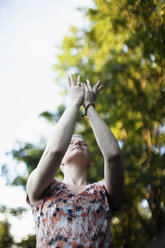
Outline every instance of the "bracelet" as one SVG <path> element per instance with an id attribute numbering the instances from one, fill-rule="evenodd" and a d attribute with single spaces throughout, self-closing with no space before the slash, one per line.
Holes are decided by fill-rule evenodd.
<path id="1" fill-rule="evenodd" d="M 86 105 L 88 106 L 85 107 L 85 113 L 80 116 L 82 117 L 87 116 L 87 112 L 88 108 L 92 105 L 95 109 L 95 107 L 94 103 L 90 103 Z"/>

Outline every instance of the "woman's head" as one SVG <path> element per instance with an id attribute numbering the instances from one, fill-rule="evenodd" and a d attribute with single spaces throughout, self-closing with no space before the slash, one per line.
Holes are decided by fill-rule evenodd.
<path id="1" fill-rule="evenodd" d="M 63 158 L 60 166 L 62 171 L 64 172 L 64 168 L 62 168 L 66 165 L 77 164 L 77 166 L 83 166 L 84 169 L 88 169 L 91 163 L 91 156 L 88 145 L 83 136 L 78 134 L 73 134 L 69 145 L 67 150 Z"/>

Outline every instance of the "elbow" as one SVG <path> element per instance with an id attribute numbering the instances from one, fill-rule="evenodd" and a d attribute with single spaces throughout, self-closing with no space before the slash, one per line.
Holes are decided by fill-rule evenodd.
<path id="1" fill-rule="evenodd" d="M 119 161 L 120 159 L 122 162 L 122 156 L 120 152 L 118 152 L 111 154 L 106 154 L 108 155 L 104 156 L 104 159 L 106 159 L 106 161 L 110 162 L 115 160 Z"/>

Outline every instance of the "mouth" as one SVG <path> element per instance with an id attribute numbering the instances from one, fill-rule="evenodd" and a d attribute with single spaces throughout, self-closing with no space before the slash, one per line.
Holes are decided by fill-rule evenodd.
<path id="1" fill-rule="evenodd" d="M 76 149 L 81 150 L 83 149 L 79 146 L 77 146 L 72 149 L 72 150 Z"/>

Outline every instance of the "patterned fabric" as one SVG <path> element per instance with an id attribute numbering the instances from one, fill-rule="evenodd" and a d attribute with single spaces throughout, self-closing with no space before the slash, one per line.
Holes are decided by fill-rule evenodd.
<path id="1" fill-rule="evenodd" d="M 28 196 L 27 197 L 27 203 L 31 205 L 36 227 L 36 239 L 37 241 L 36 248 L 42 248 L 50 247 L 55 248 L 113 248 L 112 242 L 110 221 L 111 221 L 112 214 L 104 185 L 104 180 L 88 185 L 81 193 L 75 194 L 69 189 L 67 187 L 65 183 L 55 177 L 53 181 L 44 193 L 42 198 L 37 204 L 30 204 Z"/>

